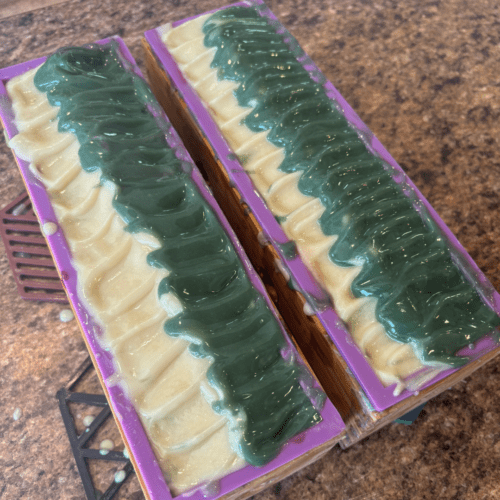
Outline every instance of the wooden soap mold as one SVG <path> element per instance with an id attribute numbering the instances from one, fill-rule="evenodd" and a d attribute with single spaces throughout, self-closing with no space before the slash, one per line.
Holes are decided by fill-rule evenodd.
<path id="1" fill-rule="evenodd" d="M 190 155 L 201 171 L 256 270 L 260 276 L 292 335 L 326 392 L 346 423 L 346 432 L 339 442 L 343 450 L 358 442 L 461 381 L 500 353 L 499 346 L 445 378 L 381 412 L 374 411 L 349 368 L 316 316 L 308 316 L 302 312 L 306 301 L 302 293 L 291 289 L 282 273 L 276 270 L 276 261 L 280 256 L 272 245 L 259 245 L 258 236 L 263 230 L 236 189 L 232 186 L 228 175 L 209 142 L 198 126 L 196 121 L 179 92 L 169 78 L 148 42 L 143 38 L 147 75 L 153 91 L 177 131 Z"/>

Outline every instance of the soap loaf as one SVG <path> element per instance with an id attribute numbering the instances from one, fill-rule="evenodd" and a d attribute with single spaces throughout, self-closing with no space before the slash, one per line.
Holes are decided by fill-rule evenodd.
<path id="1" fill-rule="evenodd" d="M 264 230 L 263 239 L 272 242 L 282 258 L 278 268 L 308 299 L 310 309 L 322 318 L 322 323 L 344 354 L 352 351 L 331 315 L 325 319 L 325 303 L 300 283 L 309 282 L 293 270 L 298 258 L 333 302 L 337 315 L 343 320 L 357 346 L 382 384 L 374 383 L 358 355 L 347 356 L 351 368 L 378 409 L 384 409 L 465 363 L 476 356 L 474 343 L 494 332 L 499 323 L 498 311 L 492 310 L 493 294 L 469 257 L 450 240 L 450 233 L 436 217 L 429 214 L 428 205 L 399 169 L 371 146 L 363 133 L 349 122 L 329 92 L 331 86 L 313 66 L 291 35 L 268 13 L 260 1 L 249 5 L 237 5 L 188 21 L 162 27 L 150 35 L 157 56 L 198 125 L 228 177 Z M 191 90 L 208 111 L 220 134 L 239 162 L 227 156 L 192 97 Z M 248 175 L 260 196 L 255 198 L 241 177 Z M 160 38 L 167 51 L 155 43 Z M 260 207 L 263 198 L 268 215 Z M 389 386 L 394 396 L 387 398 Z"/>

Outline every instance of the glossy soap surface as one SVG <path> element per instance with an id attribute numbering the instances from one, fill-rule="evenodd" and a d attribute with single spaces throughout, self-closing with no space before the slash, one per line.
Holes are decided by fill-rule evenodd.
<path id="1" fill-rule="evenodd" d="M 303 368 L 292 361 L 285 361 L 280 352 L 288 348 L 279 325 L 260 294 L 254 289 L 229 239 L 215 215 L 190 179 L 190 167 L 175 157 L 149 108 L 157 106 L 149 90 L 142 80 L 125 69 L 113 46 L 93 46 L 89 48 L 72 48 L 55 53 L 35 74 L 35 84 L 39 90 L 46 93 L 51 104 L 59 107 L 59 131 L 75 133 L 80 144 L 79 155 L 83 169 L 88 172 L 100 171 L 101 183 L 112 182 L 118 189 L 112 205 L 126 222 L 126 230 L 132 233 L 149 233 L 162 244 L 147 256 L 150 266 L 167 269 L 168 274 L 159 284 L 158 295 L 173 294 L 181 303 L 183 311 L 164 323 L 166 333 L 189 340 L 191 355 L 214 358 L 207 376 L 221 398 L 211 403 L 215 411 L 229 416 L 235 433 L 239 435 L 238 450 L 249 464 L 261 465 L 273 459 L 288 439 L 322 419 L 300 385 Z"/>
<path id="2" fill-rule="evenodd" d="M 412 345 L 423 362 L 459 366 L 467 362 L 466 358 L 456 356 L 457 351 L 482 337 L 500 324 L 498 316 L 486 305 L 452 260 L 448 246 L 432 219 L 414 208 L 412 201 L 392 178 L 391 168 L 368 151 L 364 143 L 327 96 L 321 85 L 314 82 L 272 25 L 253 8 L 235 7 L 222 10 L 208 17 L 203 26 L 205 47 L 216 49 L 211 66 L 216 69 L 218 78 L 235 82 L 238 86 L 234 92 L 240 106 L 252 109 L 241 121 L 253 132 L 267 132 L 267 140 L 284 151 L 284 159 L 278 169 L 283 172 L 300 174 L 298 188 L 303 195 L 319 198 L 325 209 L 319 221 L 323 234 L 338 236 L 328 252 L 330 260 L 340 267 L 362 266 L 350 286 L 355 298 L 372 297 L 377 299 L 375 315 L 389 336 L 396 341 Z"/>

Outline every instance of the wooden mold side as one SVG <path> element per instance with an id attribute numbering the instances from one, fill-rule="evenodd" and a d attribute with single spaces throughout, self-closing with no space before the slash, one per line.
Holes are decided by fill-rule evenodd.
<path id="1" fill-rule="evenodd" d="M 259 274 L 293 337 L 316 374 L 321 384 L 344 420 L 361 410 L 361 404 L 356 396 L 359 389 L 356 382 L 347 373 L 347 366 L 334 346 L 329 344 L 329 339 L 316 316 L 306 316 L 303 312 L 305 300 L 302 295 L 289 287 L 283 275 L 275 270 L 275 261 L 280 257 L 272 245 L 261 246 L 258 242 L 258 235 L 262 230 L 249 208 L 242 200 L 238 191 L 230 185 L 230 180 L 223 166 L 216 158 L 212 148 L 207 139 L 203 136 L 181 97 L 157 63 L 154 54 L 144 40 L 146 55 L 146 67 L 152 89 L 171 122 L 178 132 L 193 160 L 206 178 L 215 197 L 246 252 L 252 264 Z"/>
<path id="2" fill-rule="evenodd" d="M 258 235 L 262 229 L 236 189 L 231 187 L 229 177 L 178 91 L 172 83 L 147 42 L 143 38 L 143 46 L 145 50 L 147 72 L 152 89 L 184 143 L 186 148 L 208 182 L 216 199 L 229 221 L 252 263 L 259 273 L 270 295 L 296 341 L 328 395 L 346 423 L 346 432 L 340 443 L 341 448 L 346 448 L 358 442 L 444 391 L 468 376 L 500 353 L 500 346 L 440 381 L 381 412 L 374 411 L 362 395 L 362 389 L 316 316 L 308 316 L 302 312 L 306 300 L 299 292 L 290 289 L 283 275 L 276 271 L 275 260 L 280 257 L 272 245 L 261 246 L 258 242 Z"/>

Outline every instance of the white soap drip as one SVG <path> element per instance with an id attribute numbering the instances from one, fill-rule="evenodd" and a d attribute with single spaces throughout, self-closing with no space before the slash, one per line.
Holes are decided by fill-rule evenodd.
<path id="1" fill-rule="evenodd" d="M 123 470 L 119 470 L 121 471 L 117 471 L 114 476 L 114 480 L 116 483 L 120 483 L 124 481 L 126 477 L 126 472 Z"/>
<path id="2" fill-rule="evenodd" d="M 53 222 L 46 222 L 42 224 L 42 232 L 43 232 L 45 236 L 50 236 L 56 233 L 58 228 L 57 224 Z"/>
<path id="3" fill-rule="evenodd" d="M 303 308 L 304 315 L 311 316 L 315 315 L 315 312 L 311 305 L 309 303 L 305 302 Z"/>
<path id="4" fill-rule="evenodd" d="M 258 234 L 257 239 L 261 247 L 265 247 L 265 246 L 269 245 L 270 242 L 262 231 L 261 230 Z"/>
<path id="5" fill-rule="evenodd" d="M 72 310 L 70 309 L 64 309 L 60 312 L 59 317 L 60 321 L 64 322 L 68 322 L 74 319 L 74 314 Z"/>
<path id="6" fill-rule="evenodd" d="M 276 271 L 281 273 L 284 277 L 287 282 L 290 280 L 290 275 L 288 271 L 284 266 L 280 259 L 277 259 L 276 257 L 275 261 Z"/>
<path id="7" fill-rule="evenodd" d="M 86 426 L 84 427 L 88 427 L 91 425 L 95 418 L 93 415 L 88 415 L 83 418 L 83 424 Z"/>

